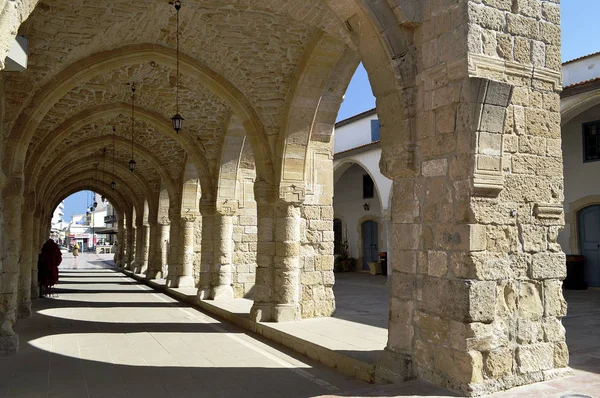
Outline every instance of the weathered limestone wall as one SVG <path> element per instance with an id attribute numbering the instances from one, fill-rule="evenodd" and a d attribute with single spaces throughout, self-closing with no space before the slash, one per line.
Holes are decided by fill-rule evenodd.
<path id="1" fill-rule="evenodd" d="M 257 210 L 256 203 L 254 199 L 253 182 L 256 177 L 253 169 L 243 169 L 239 172 L 238 181 L 238 186 L 240 191 L 238 195 L 240 206 L 234 219 L 233 232 L 233 285 L 234 297 L 239 298 L 239 297 L 252 298 L 252 291 L 255 285 L 257 241 L 258 228 L 257 225 Z"/>
<path id="2" fill-rule="evenodd" d="M 567 309 L 560 289 L 565 273 L 564 255 L 555 241 L 563 222 L 562 207 L 563 194 L 559 104 L 560 79 L 558 5 L 550 0 L 464 1 L 448 3 L 425 2 L 422 24 L 415 30 L 416 57 L 412 76 L 409 63 L 398 68 L 408 87 L 414 75 L 414 86 L 396 98 L 378 96 L 378 113 L 382 121 L 383 172 L 394 179 L 393 228 L 393 278 L 388 348 L 378 368 L 382 378 L 422 378 L 471 396 L 564 375 L 568 360 L 561 319 Z M 397 140 L 398 126 L 403 126 L 414 135 Z"/>
<path id="3" fill-rule="evenodd" d="M 334 260 L 333 207 L 333 178 L 332 143 L 311 142 L 311 157 L 310 161 L 313 166 L 309 169 L 310 175 L 308 176 L 310 193 L 306 197 L 301 213 L 302 219 L 300 227 L 300 258 L 299 265 L 301 272 L 300 281 L 302 318 L 330 316 L 335 312 L 335 300 L 333 292 L 334 278 L 333 270 Z"/>

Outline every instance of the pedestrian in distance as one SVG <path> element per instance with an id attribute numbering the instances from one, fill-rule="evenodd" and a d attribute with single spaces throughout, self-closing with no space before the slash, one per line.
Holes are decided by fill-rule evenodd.
<path id="1" fill-rule="evenodd" d="M 78 243 L 75 243 L 73 250 L 73 256 L 76 257 L 78 256 L 80 247 L 79 247 Z"/>
<path id="2" fill-rule="evenodd" d="M 48 296 L 51 292 L 52 287 L 58 282 L 58 267 L 62 261 L 62 255 L 59 247 L 52 239 L 48 239 L 43 246 L 38 258 L 38 274 L 39 296 L 40 298 Z"/>

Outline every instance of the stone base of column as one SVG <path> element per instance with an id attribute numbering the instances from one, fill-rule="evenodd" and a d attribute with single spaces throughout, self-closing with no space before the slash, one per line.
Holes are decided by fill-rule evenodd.
<path id="1" fill-rule="evenodd" d="M 197 294 L 197 298 L 200 300 L 209 300 L 210 298 L 211 292 L 211 288 L 209 287 L 201 287 L 200 289 L 199 287 Z"/>
<path id="2" fill-rule="evenodd" d="M 299 308 L 297 305 L 283 304 L 276 304 L 273 308 L 272 318 L 274 322 L 286 322 L 300 320 L 301 318 L 301 313 Z"/>
<path id="3" fill-rule="evenodd" d="M 195 286 L 194 279 L 192 276 L 181 276 L 177 278 L 177 286 L 175 286 L 181 288 L 184 287 L 193 287 Z"/>
<path id="4" fill-rule="evenodd" d="M 221 286 L 217 286 L 212 289 L 211 295 L 211 299 L 216 300 L 226 300 L 233 299 L 234 295 L 232 286 L 228 285 L 223 285 Z"/>
<path id="5" fill-rule="evenodd" d="M 254 302 L 250 312 L 249 317 L 252 321 L 259 322 L 266 322 L 271 321 L 272 309 L 272 305 L 269 303 L 260 303 Z"/>
<path id="6" fill-rule="evenodd" d="M 146 274 L 145 279 L 151 280 L 154 279 L 161 279 L 162 275 L 158 276 L 163 273 L 162 272 L 154 270 L 148 270 Z"/>
<path id="7" fill-rule="evenodd" d="M 383 355 L 378 360 L 375 369 L 375 374 L 376 382 L 401 382 L 413 379 L 412 359 L 410 355 L 394 352 L 385 347 Z"/>
<path id="8" fill-rule="evenodd" d="M 17 319 L 23 319 L 30 318 L 32 314 L 31 305 L 31 301 L 26 301 L 28 302 L 23 302 L 19 304 L 17 314 Z M 36 294 L 37 296 L 37 291 Z"/>
<path id="9" fill-rule="evenodd" d="M 16 333 L 9 335 L 0 335 L 0 356 L 4 356 L 13 355 L 17 353 L 19 349 L 19 337 Z"/>

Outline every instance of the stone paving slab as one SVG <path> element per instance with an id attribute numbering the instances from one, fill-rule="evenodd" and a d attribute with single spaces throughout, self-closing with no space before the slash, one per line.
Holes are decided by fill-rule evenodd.
<path id="1" fill-rule="evenodd" d="M 128 275 L 185 302 L 216 315 L 227 321 L 270 339 L 348 375 L 371 383 L 375 380 L 374 367 L 387 342 L 387 329 L 369 324 L 333 317 L 310 319 L 297 322 L 275 323 L 257 323 L 250 320 L 249 315 L 253 300 L 241 299 L 214 301 L 198 301 L 195 288 L 167 288 L 164 280 L 145 280 L 139 275 L 135 275 L 129 271 L 123 271 Z M 382 286 L 379 293 L 386 294 L 385 279 L 379 277 L 375 283 Z M 351 319 L 352 311 L 346 311 L 345 317 Z M 348 286 L 348 290 L 354 291 L 356 287 Z"/>
<path id="2" fill-rule="evenodd" d="M 97 265 L 86 266 L 86 255 L 74 260 L 66 259 L 53 298 L 34 300 L 32 318 L 19 321 L 16 328 L 20 337 L 21 349 L 15 356 L 0 358 L 0 397 L 58 397 L 63 398 L 78 397 L 159 397 L 163 398 L 256 396 L 261 397 L 305 397 L 366 387 L 366 383 L 345 376 L 325 366 L 207 315 L 133 280 L 114 270 Z M 73 269 L 71 261 L 78 261 L 78 269 Z"/>

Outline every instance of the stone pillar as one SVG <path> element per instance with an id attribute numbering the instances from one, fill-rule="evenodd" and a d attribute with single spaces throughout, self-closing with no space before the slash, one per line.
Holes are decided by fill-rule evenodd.
<path id="1" fill-rule="evenodd" d="M 158 228 L 156 220 L 152 220 L 154 221 L 150 221 L 149 228 L 148 258 L 147 261 L 146 279 L 150 279 L 148 275 L 155 274 L 154 270 L 156 266 L 156 256 L 157 246 L 158 232 Z"/>
<path id="2" fill-rule="evenodd" d="M 167 285 L 170 287 L 176 287 L 180 273 L 180 265 L 178 264 L 179 256 L 178 257 L 179 249 L 180 225 L 180 221 L 178 217 L 170 216 L 171 223 L 169 230 L 169 241 L 168 262 Z"/>
<path id="3" fill-rule="evenodd" d="M 148 269 L 146 273 L 146 279 L 155 279 L 157 274 L 160 270 L 161 265 L 157 256 L 160 250 L 159 231 L 159 224 L 157 224 L 157 221 L 150 221 L 150 239 L 149 250 Z"/>
<path id="4" fill-rule="evenodd" d="M 233 217 L 235 212 L 231 210 L 220 210 L 213 216 L 213 263 L 211 269 L 211 284 L 212 288 L 210 297 L 215 300 L 230 299 L 234 299 L 232 284 L 232 270 L 233 266 L 232 262 L 233 250 Z"/>
<path id="5" fill-rule="evenodd" d="M 117 264 L 118 268 L 123 268 L 125 263 L 125 255 L 127 238 L 123 219 L 119 217 L 118 222 L 118 259 Z"/>
<path id="6" fill-rule="evenodd" d="M 270 202 L 273 194 L 271 185 L 262 180 L 256 180 L 254 188 L 255 198 L 257 205 L 257 263 L 254 294 L 254 302 L 250 314 L 250 319 L 259 322 L 271 321 L 273 317 L 272 307 L 274 278 L 273 277 L 273 264 L 275 252 L 274 231 L 274 208 Z"/>
<path id="7" fill-rule="evenodd" d="M 152 269 L 148 271 L 147 278 L 150 279 L 161 279 L 166 276 L 163 270 L 167 263 L 169 235 L 170 228 L 168 219 L 157 224 L 156 229 L 156 239 L 154 240 L 156 248 L 155 252 L 153 265 Z"/>
<path id="8" fill-rule="evenodd" d="M 138 228 L 139 234 L 140 235 L 139 242 L 140 246 L 139 247 L 139 262 L 136 267 L 135 273 L 140 274 L 144 274 L 148 267 L 149 254 L 150 234 L 150 229 L 149 225 L 144 224 Z"/>
<path id="9" fill-rule="evenodd" d="M 393 225 L 391 217 L 391 209 L 385 209 L 382 211 L 381 224 L 385 233 L 385 242 L 387 257 L 387 283 L 390 284 L 392 279 L 392 252 L 393 242 L 392 238 L 393 234 Z"/>
<path id="10" fill-rule="evenodd" d="M 33 215 L 32 230 L 31 258 L 31 299 L 37 299 L 39 293 L 38 280 L 38 268 L 37 270 L 38 257 L 41 251 L 41 246 L 39 245 L 40 235 L 40 218 L 37 213 Z"/>
<path id="11" fill-rule="evenodd" d="M 33 204 L 28 201 L 24 207 L 21 222 L 21 236 L 19 284 L 18 309 L 18 319 L 27 318 L 31 316 L 32 275 L 32 248 L 34 247 L 33 218 L 32 210 Z"/>
<path id="12" fill-rule="evenodd" d="M 274 263 L 273 320 L 277 322 L 297 320 L 301 318 L 300 297 L 300 270 L 299 266 L 300 244 L 300 231 L 301 207 L 294 203 L 282 202 L 275 205 L 275 250 Z"/>
<path id="13" fill-rule="evenodd" d="M 126 239 L 127 244 L 124 268 L 127 270 L 132 270 L 131 265 L 134 260 L 135 248 L 135 229 L 133 225 L 133 221 L 130 215 L 127 219 L 127 241 Z"/>
<path id="14" fill-rule="evenodd" d="M 213 227 L 216 208 L 214 201 L 202 199 L 200 205 L 200 210 L 202 219 L 201 244 L 201 252 L 199 278 L 198 289 L 198 297 L 200 300 L 211 299 L 212 287 L 211 272 L 213 264 L 214 253 L 213 248 L 215 242 L 213 234 Z"/>
<path id="15" fill-rule="evenodd" d="M 178 251 L 178 265 L 180 265 L 180 273 L 177 278 L 175 287 L 193 287 L 195 284 L 193 273 L 194 265 L 194 231 L 196 215 L 188 214 L 181 217 Z"/>
<path id="16" fill-rule="evenodd" d="M 140 273 L 141 268 L 143 260 L 142 259 L 144 248 L 144 235 L 145 237 L 144 229 L 144 225 L 141 217 L 136 221 L 135 230 L 135 237 L 134 241 L 135 249 L 133 259 L 133 263 L 131 269 L 134 273 Z"/>
<path id="17" fill-rule="evenodd" d="M 17 315 L 17 302 L 19 287 L 19 261 L 21 238 L 21 214 L 23 206 L 22 185 L 22 179 L 15 179 L 8 182 L 3 190 L 1 206 L 2 216 L 2 243 L 2 267 L 0 277 L 0 355 L 14 354 L 18 351 L 19 343 L 18 335 L 13 330 Z"/>

